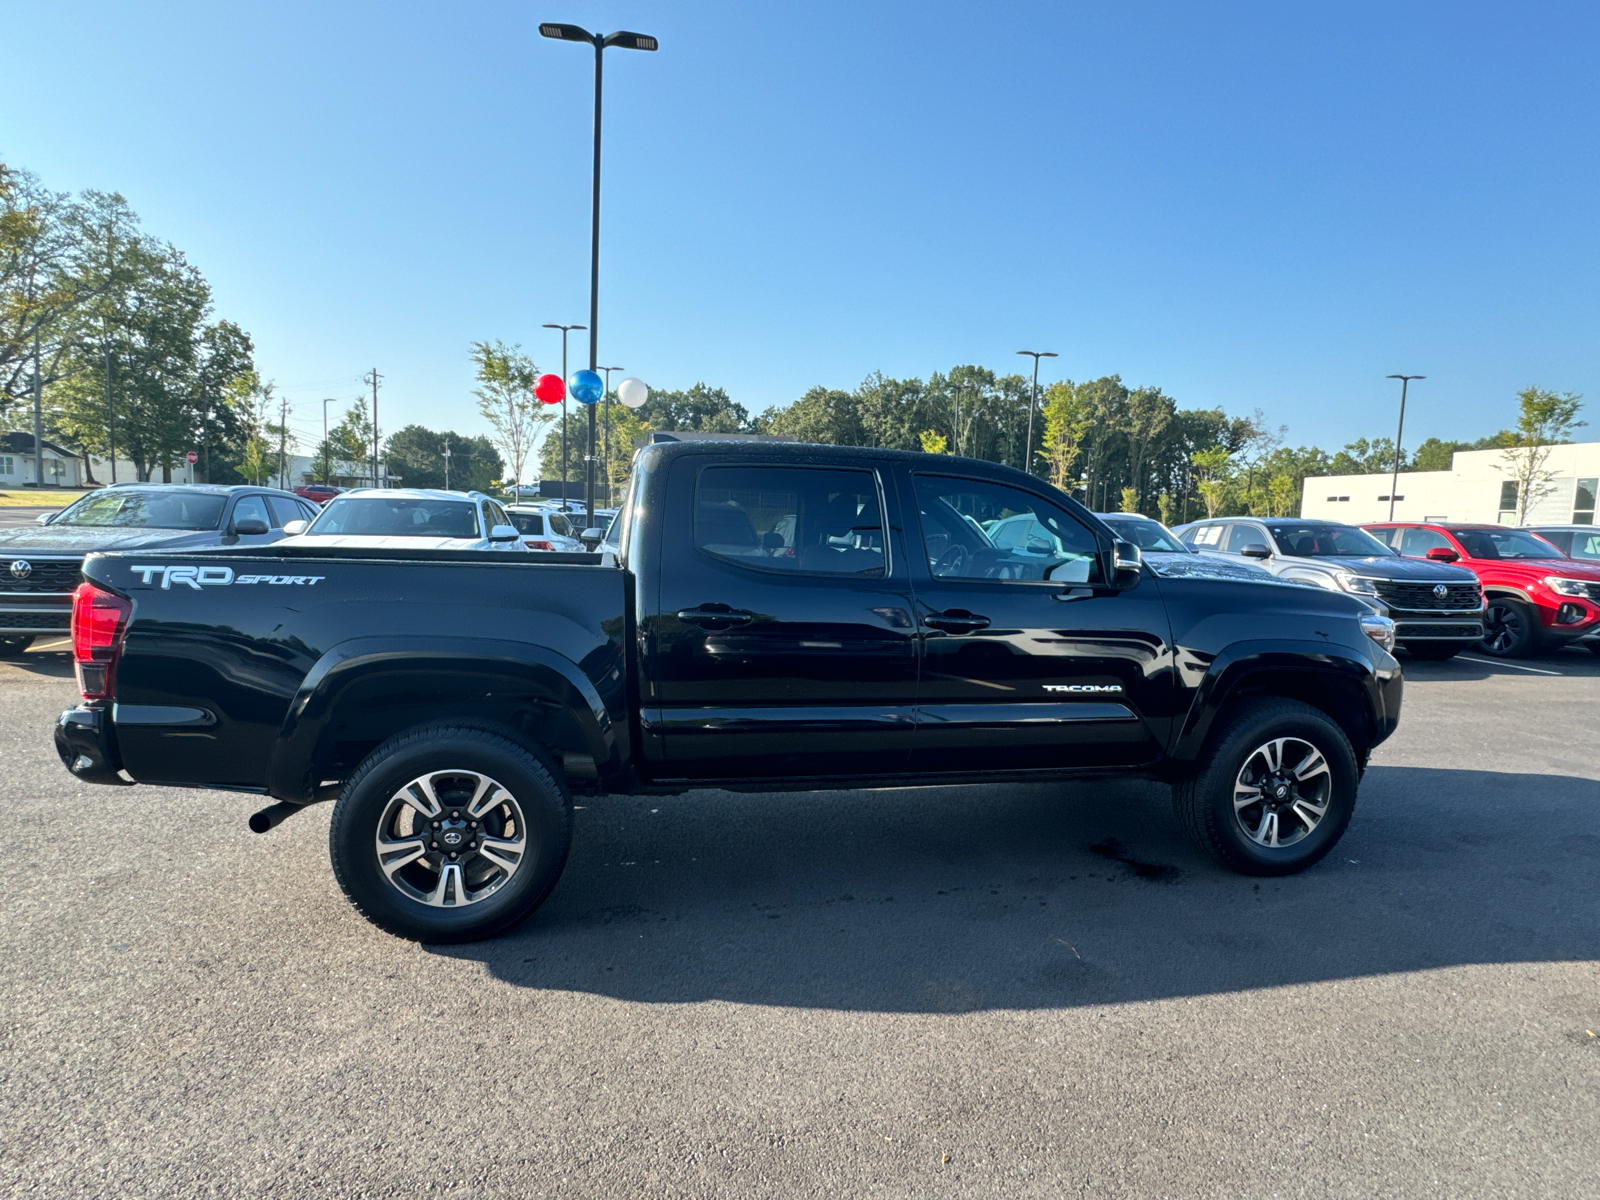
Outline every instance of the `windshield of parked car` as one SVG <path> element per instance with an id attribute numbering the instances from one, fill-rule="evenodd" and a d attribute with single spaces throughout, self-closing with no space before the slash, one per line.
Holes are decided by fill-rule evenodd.
<path id="1" fill-rule="evenodd" d="M 1513 529 L 1497 530 L 1453 530 L 1454 535 L 1472 558 L 1487 560 L 1546 560 L 1567 557 L 1551 544 L 1530 533 Z"/>
<path id="2" fill-rule="evenodd" d="M 371 536 L 407 536 L 453 538 L 479 538 L 475 504 L 471 501 L 386 497 L 343 497 L 332 500 L 308 530 L 308 534 L 337 534 Z"/>
<path id="3" fill-rule="evenodd" d="M 1269 528 L 1282 554 L 1300 557 L 1345 557 L 1394 556 L 1394 551 L 1365 531 L 1353 527 L 1308 524 L 1300 526 L 1277 525 Z"/>
<path id="4" fill-rule="evenodd" d="M 107 490 L 87 497 L 58 515 L 50 524 L 60 526 L 167 529 L 178 530 L 212 530 L 219 527 L 225 503 L 223 496 L 176 488 L 169 490 Z"/>
<path id="5" fill-rule="evenodd" d="M 1149 551 L 1181 553 L 1194 553 L 1191 548 L 1182 543 L 1175 535 L 1158 522 L 1150 519 L 1133 519 L 1110 516 L 1102 518 L 1118 537 L 1132 542 L 1142 550 Z"/>

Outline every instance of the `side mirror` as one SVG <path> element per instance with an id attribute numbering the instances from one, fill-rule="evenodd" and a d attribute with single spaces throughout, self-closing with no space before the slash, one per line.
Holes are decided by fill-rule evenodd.
<path id="1" fill-rule="evenodd" d="M 590 552 L 598 545 L 604 535 L 604 527 L 592 527 L 582 531 L 578 538 Z"/>
<path id="2" fill-rule="evenodd" d="M 257 535 L 269 533 L 269 526 L 265 520 L 255 517 L 247 517 L 234 520 L 233 532 L 238 535 Z"/>
<path id="3" fill-rule="evenodd" d="M 1432 547 L 1427 550 L 1424 557 L 1429 560 L 1448 563 L 1458 561 L 1460 554 L 1448 547 Z"/>
<path id="4" fill-rule="evenodd" d="M 1120 590 L 1136 587 L 1139 582 L 1142 572 L 1142 555 L 1137 545 L 1129 541 L 1118 539 L 1112 543 L 1113 586 Z"/>
<path id="5" fill-rule="evenodd" d="M 785 541 L 783 535 L 774 530 L 770 530 L 762 535 L 762 549 L 769 552 L 785 548 Z"/>
<path id="6" fill-rule="evenodd" d="M 495 542 L 516 541 L 521 536 L 513 525 L 496 525 L 491 528 L 489 535 L 489 541 Z"/>
<path id="7" fill-rule="evenodd" d="M 36 518 L 36 522 L 41 525 L 49 525 L 54 519 L 57 513 L 41 513 Z"/>
<path id="8" fill-rule="evenodd" d="M 1242 548 L 1240 556 L 1261 560 L 1271 558 L 1271 551 L 1262 543 L 1251 543 Z"/>
<path id="9" fill-rule="evenodd" d="M 283 533 L 287 536 L 295 536 L 301 534 L 308 528 L 309 522 L 303 519 L 288 521 L 283 527 Z"/>

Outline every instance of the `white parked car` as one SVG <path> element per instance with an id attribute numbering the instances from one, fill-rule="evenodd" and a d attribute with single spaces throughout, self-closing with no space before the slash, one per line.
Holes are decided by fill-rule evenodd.
<path id="1" fill-rule="evenodd" d="M 582 552 L 584 548 L 568 516 L 554 509 L 527 505 L 512 505 L 506 511 L 510 522 L 517 530 L 526 548 L 533 551 L 546 552 Z"/>
<path id="2" fill-rule="evenodd" d="M 317 518 L 296 535 L 296 544 L 343 548 L 528 551 L 505 509 L 484 494 L 425 489 L 365 489 L 346 492 L 329 501 Z M 293 521 L 284 533 L 296 534 Z"/>

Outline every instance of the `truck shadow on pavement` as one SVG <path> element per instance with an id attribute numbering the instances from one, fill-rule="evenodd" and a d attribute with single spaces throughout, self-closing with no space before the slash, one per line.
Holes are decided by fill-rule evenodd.
<path id="1" fill-rule="evenodd" d="M 1335 853 L 1305 875 L 1255 880 L 1220 871 L 1183 840 L 1171 816 L 1165 787 L 1129 782 L 1064 786 L 1026 785 L 745 796 L 708 791 L 675 798 L 606 797 L 584 801 L 566 875 L 547 904 L 519 929 L 494 941 L 431 951 L 484 964 L 497 977 L 520 986 L 594 993 L 639 1002 L 725 1001 L 770 1005 L 898 1012 L 954 1012 L 1099 1004 L 1221 992 L 1477 963 L 1600 959 L 1600 783 L 1580 777 L 1376 766 L 1367 774 L 1354 823 Z"/>

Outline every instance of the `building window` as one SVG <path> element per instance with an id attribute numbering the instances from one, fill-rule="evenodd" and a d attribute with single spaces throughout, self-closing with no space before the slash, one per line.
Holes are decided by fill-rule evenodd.
<path id="1" fill-rule="evenodd" d="M 15 474 L 15 461 L 13 456 L 0 456 L 0 475 L 4 475 L 9 476 Z"/>
<path id="2" fill-rule="evenodd" d="M 1329 496 L 1326 501 L 1330 503 L 1339 502 L 1348 502 L 1350 498 L 1347 496 Z"/>
<path id="3" fill-rule="evenodd" d="M 1386 494 L 1378 496 L 1378 500 L 1381 502 L 1385 502 L 1390 501 L 1391 496 Z M 1405 500 L 1405 496 L 1402 494 L 1397 494 L 1392 497 L 1395 502 L 1400 502 Z"/>
<path id="4" fill-rule="evenodd" d="M 1600 485 L 1600 479 L 1592 478 L 1577 479 L 1574 502 L 1573 524 L 1595 524 L 1595 518 L 1597 485 Z"/>
<path id="5" fill-rule="evenodd" d="M 1518 493 L 1518 485 L 1516 481 L 1504 481 L 1501 486 L 1499 505 L 1499 512 L 1503 513 L 1515 511 L 1517 507 Z"/>

